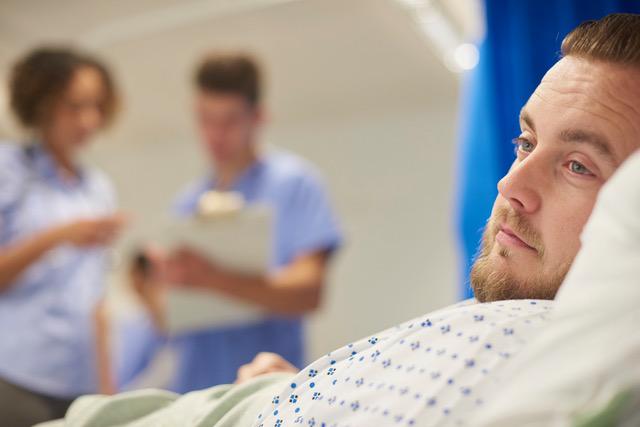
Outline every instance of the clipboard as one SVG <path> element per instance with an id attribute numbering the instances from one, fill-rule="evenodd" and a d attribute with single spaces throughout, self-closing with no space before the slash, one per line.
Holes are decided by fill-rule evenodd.
<path id="1" fill-rule="evenodd" d="M 252 205 L 230 214 L 213 218 L 189 218 L 176 220 L 169 224 L 163 233 L 162 243 L 168 247 L 187 246 L 216 261 L 227 268 L 250 274 L 263 274 L 268 271 L 272 244 L 273 212 L 269 207 L 261 205 Z M 169 287 L 167 295 L 166 308 L 167 332 L 171 335 L 176 335 L 219 327 L 239 326 L 260 321 L 265 315 L 264 311 L 252 305 L 205 290 L 173 287 Z"/>

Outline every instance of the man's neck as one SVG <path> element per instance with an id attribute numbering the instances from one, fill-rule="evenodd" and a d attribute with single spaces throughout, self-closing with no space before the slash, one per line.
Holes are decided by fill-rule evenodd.
<path id="1" fill-rule="evenodd" d="M 256 147 L 252 146 L 251 148 L 243 153 L 235 159 L 223 163 L 218 161 L 215 165 L 216 171 L 216 189 L 223 191 L 229 190 L 240 176 L 257 161 L 259 155 Z"/>

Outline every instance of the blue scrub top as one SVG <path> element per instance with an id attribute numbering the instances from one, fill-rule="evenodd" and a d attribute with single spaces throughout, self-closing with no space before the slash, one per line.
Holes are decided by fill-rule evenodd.
<path id="1" fill-rule="evenodd" d="M 24 271 L 11 287 L 0 294 L 0 378 L 33 391 L 62 398 L 68 398 L 97 391 L 97 373 L 95 363 L 95 338 L 93 316 L 96 303 L 102 297 L 108 260 L 106 250 L 99 248 L 78 248 L 63 244 L 51 250 Z M 82 170 L 80 178 L 75 184 L 60 180 L 52 157 L 40 145 L 34 145 L 28 150 L 16 144 L 0 144 L 0 246 L 7 246 L 53 226 L 77 219 L 112 213 L 115 207 L 115 196 L 111 185 L 104 175 L 94 170 Z"/>
<path id="2" fill-rule="evenodd" d="M 279 150 L 266 153 L 239 178 L 232 189 L 242 194 L 248 204 L 261 204 L 271 206 L 275 213 L 274 236 L 271 259 L 271 269 L 276 270 L 287 265 L 301 254 L 322 250 L 334 251 L 340 244 L 342 238 L 338 223 L 319 175 L 311 165 L 295 155 Z M 297 317 L 285 317 L 273 315 L 259 322 L 246 325 L 198 331 L 172 338 L 169 343 L 177 355 L 177 372 L 169 389 L 181 393 L 234 381 L 239 367 L 251 361 L 257 353 L 265 351 L 278 353 L 297 366 L 304 366 L 304 339 L 301 319 Z M 215 187 L 215 176 L 208 176 L 193 183 L 177 197 L 174 209 L 179 215 L 191 215 L 195 212 L 200 195 Z M 149 323 L 140 323 L 124 333 L 131 335 L 131 339 L 123 338 L 127 341 L 137 340 L 137 346 L 147 352 L 157 350 L 160 341 Z M 149 360 L 149 356 L 141 355 L 137 361 L 131 360 L 134 365 L 142 366 L 139 360 Z M 121 368 L 130 375 L 135 371 L 130 367 Z M 126 342 L 122 348 L 127 349 Z"/>

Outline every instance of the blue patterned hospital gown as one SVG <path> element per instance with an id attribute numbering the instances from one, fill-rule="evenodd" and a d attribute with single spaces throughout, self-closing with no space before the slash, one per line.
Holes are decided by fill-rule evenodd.
<path id="1" fill-rule="evenodd" d="M 487 395 L 482 391 L 495 386 L 492 372 L 496 371 L 531 339 L 546 320 L 553 301 L 527 300 L 515 300 L 481 304 L 468 301 L 434 312 L 348 345 L 321 358 L 303 370 L 263 409 L 254 425 L 260 427 L 304 426 L 310 427 L 409 426 L 458 426 L 473 425 L 472 412 L 484 405 Z"/>

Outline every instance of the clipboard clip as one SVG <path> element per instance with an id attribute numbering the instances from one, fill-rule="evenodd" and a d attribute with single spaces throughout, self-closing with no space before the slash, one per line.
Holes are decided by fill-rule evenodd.
<path id="1" fill-rule="evenodd" d="M 227 217 L 234 216 L 240 213 L 245 207 L 245 200 L 241 193 L 233 191 L 225 192 L 222 191 L 210 190 L 200 196 L 197 205 L 196 214 L 196 218 L 203 220 L 212 220 Z"/>

